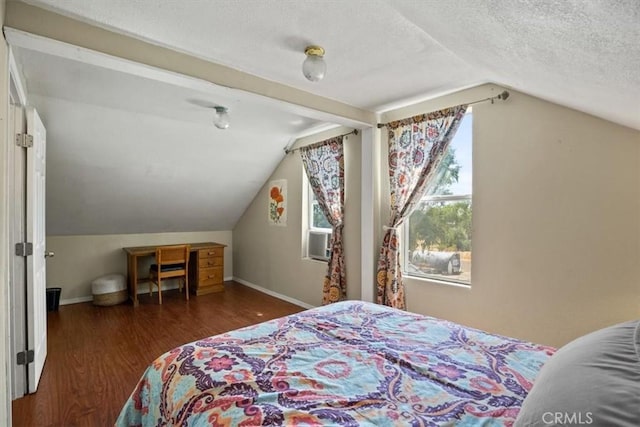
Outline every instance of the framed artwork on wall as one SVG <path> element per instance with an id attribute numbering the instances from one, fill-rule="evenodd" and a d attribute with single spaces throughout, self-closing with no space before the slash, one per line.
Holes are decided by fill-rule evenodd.
<path id="1" fill-rule="evenodd" d="M 286 226 L 287 218 L 287 180 L 281 179 L 283 180 L 274 180 L 269 183 L 268 192 L 269 190 L 268 215 L 269 225 Z"/>

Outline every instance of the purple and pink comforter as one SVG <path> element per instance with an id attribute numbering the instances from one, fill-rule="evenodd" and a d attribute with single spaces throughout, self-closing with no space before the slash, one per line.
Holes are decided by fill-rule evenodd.
<path id="1" fill-rule="evenodd" d="M 144 374 L 122 410 L 116 426 L 184 425 L 193 426 L 214 425 L 235 426 L 294 425 L 426 425 L 511 425 L 539 370 L 555 349 L 480 331 L 449 322 L 363 302 L 350 301 L 328 305 L 201 340 L 171 350 L 154 361 Z"/>

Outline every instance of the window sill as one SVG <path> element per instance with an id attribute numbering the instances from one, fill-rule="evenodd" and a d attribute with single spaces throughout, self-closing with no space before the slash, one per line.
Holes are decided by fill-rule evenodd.
<path id="1" fill-rule="evenodd" d="M 321 263 L 326 265 L 328 262 L 328 260 L 323 260 L 307 257 L 302 257 L 303 262 L 304 261 L 308 261 L 317 263 Z"/>
<path id="2" fill-rule="evenodd" d="M 441 280 L 433 278 L 417 276 L 408 274 L 403 272 L 403 279 L 409 279 L 414 280 L 420 282 L 425 282 L 432 283 L 438 285 L 444 285 L 464 289 L 471 290 L 471 284 L 466 284 L 449 281 Z"/>

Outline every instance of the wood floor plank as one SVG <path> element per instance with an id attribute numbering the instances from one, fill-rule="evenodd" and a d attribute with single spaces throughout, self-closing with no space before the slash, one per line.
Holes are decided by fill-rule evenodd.
<path id="1" fill-rule="evenodd" d="M 112 425 L 130 394 L 149 363 L 166 351 L 192 341 L 301 311 L 303 308 L 267 295 L 235 282 L 225 282 L 225 292 L 192 297 L 188 302 L 176 291 L 163 292 L 163 305 L 158 305 L 156 296 L 141 295 L 139 308 L 127 304 L 110 307 L 97 307 L 89 303 L 61 306 L 58 312 L 48 313 L 48 355 L 37 393 L 15 400 L 12 405 L 13 426 L 103 426 Z"/>

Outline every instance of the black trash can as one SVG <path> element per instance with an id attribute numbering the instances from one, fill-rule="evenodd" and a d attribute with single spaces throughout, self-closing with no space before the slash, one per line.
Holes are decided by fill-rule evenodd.
<path id="1" fill-rule="evenodd" d="M 58 287 L 46 288 L 46 299 L 47 311 L 58 311 L 60 299 L 61 292 L 61 288 Z"/>

